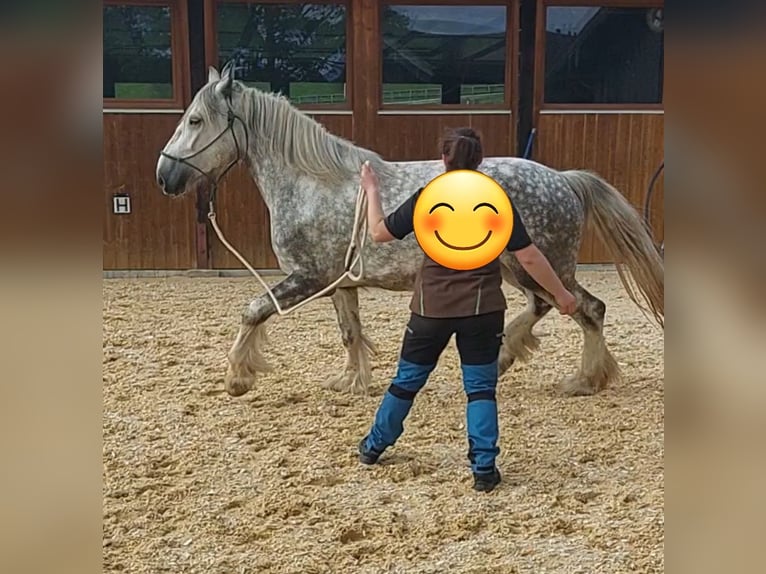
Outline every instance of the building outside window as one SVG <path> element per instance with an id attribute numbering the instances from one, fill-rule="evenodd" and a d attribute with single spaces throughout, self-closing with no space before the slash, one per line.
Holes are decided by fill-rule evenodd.
<path id="1" fill-rule="evenodd" d="M 507 43 L 507 7 L 499 5 L 387 5 L 381 7 L 382 75 L 382 104 L 415 105 L 456 105 L 506 104 L 510 100 L 506 85 Z"/>
<path id="2" fill-rule="evenodd" d="M 545 12 L 544 104 L 661 104 L 663 100 L 664 49 L 664 28 L 661 8 L 638 7 L 560 6 L 547 6 Z"/>

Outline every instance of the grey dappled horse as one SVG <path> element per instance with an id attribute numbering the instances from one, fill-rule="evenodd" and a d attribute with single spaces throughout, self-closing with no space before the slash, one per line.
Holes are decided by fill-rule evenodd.
<path id="1" fill-rule="evenodd" d="M 380 178 L 383 207 L 386 214 L 444 170 L 442 161 L 386 162 L 373 152 L 327 132 L 323 126 L 291 105 L 285 97 L 252 89 L 234 79 L 229 64 L 220 72 L 210 67 L 208 82 L 196 95 L 161 154 L 157 166 L 157 180 L 165 195 L 179 195 L 206 179 L 213 187 L 237 160 L 246 163 L 270 212 L 272 247 L 286 277 L 272 289 L 283 310 L 293 306 L 339 278 L 344 273 L 344 259 L 351 236 L 362 163 L 368 159 Z M 580 370 L 560 383 L 559 391 L 567 396 L 598 393 L 619 376 L 618 365 L 607 348 L 602 334 L 606 305 L 578 284 L 575 277 L 577 255 L 585 222 L 588 218 L 618 265 L 619 276 L 630 298 L 639 306 L 642 298 L 657 323 L 664 329 L 664 265 L 638 212 L 608 183 L 587 171 L 558 171 L 531 161 L 515 158 L 486 158 L 479 168 L 502 185 L 523 218 L 531 238 L 549 260 L 567 288 L 576 296 L 579 306 L 573 317 L 585 334 Z M 423 254 L 412 234 L 407 240 L 379 244 L 368 242 L 364 249 L 364 276 L 361 282 L 344 281 L 331 294 L 347 356 L 344 370 L 323 383 L 325 387 L 365 394 L 371 382 L 369 356 L 376 350 L 363 331 L 359 313 L 357 288 L 364 286 L 396 291 L 410 291 Z M 526 273 L 511 253 L 501 256 L 504 280 L 526 294 L 527 307 L 507 324 L 500 356 L 501 374 L 517 359 L 526 359 L 539 343 L 531 328 L 556 304 Z M 269 368 L 262 355 L 266 322 L 277 310 L 265 293 L 249 303 L 242 316 L 239 333 L 228 355 L 229 367 L 225 380 L 226 391 L 234 397 L 252 389 L 256 374 Z M 404 307 L 391 313 L 409 314 Z"/>

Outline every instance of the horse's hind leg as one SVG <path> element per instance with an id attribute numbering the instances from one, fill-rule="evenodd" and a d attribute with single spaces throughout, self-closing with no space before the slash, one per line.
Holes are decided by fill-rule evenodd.
<path id="1" fill-rule="evenodd" d="M 507 325 L 504 331 L 504 340 L 500 351 L 499 362 L 499 373 L 503 373 L 512 366 L 516 359 L 524 361 L 529 359 L 532 352 L 538 348 L 539 340 L 532 332 L 533 326 L 543 318 L 553 307 L 528 289 L 523 290 L 527 297 L 527 307 Z"/>
<path id="2" fill-rule="evenodd" d="M 359 313 L 358 296 L 358 288 L 337 288 L 332 297 L 344 346 L 347 353 L 346 363 L 342 372 L 329 378 L 322 386 L 334 390 L 349 390 L 354 394 L 367 394 L 370 385 L 371 377 L 370 354 L 376 352 L 374 345 L 362 332 Z"/>
<path id="3" fill-rule="evenodd" d="M 566 396 L 593 395 L 604 389 L 613 382 L 619 379 L 620 375 L 619 366 L 607 348 L 603 334 L 603 326 L 606 309 L 605 303 L 594 296 L 577 283 L 572 291 L 578 301 L 578 308 L 573 317 L 583 330 L 584 336 L 584 345 L 580 370 L 574 375 L 569 377 L 558 385 L 559 392 Z"/>

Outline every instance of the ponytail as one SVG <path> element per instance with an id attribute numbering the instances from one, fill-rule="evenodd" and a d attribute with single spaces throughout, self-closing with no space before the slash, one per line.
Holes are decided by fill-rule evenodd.
<path id="1" fill-rule="evenodd" d="M 472 128 L 459 128 L 454 130 L 450 130 L 445 136 L 442 141 L 442 153 L 445 157 L 447 171 L 458 170 L 476 170 L 483 160 L 483 156 L 480 136 Z"/>

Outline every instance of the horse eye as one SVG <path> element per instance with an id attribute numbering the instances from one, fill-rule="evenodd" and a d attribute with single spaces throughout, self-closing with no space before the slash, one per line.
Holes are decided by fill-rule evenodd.
<path id="1" fill-rule="evenodd" d="M 198 126 L 200 123 L 201 125 L 201 119 L 197 117 L 190 117 L 189 120 L 189 125 L 192 126 Z"/>

